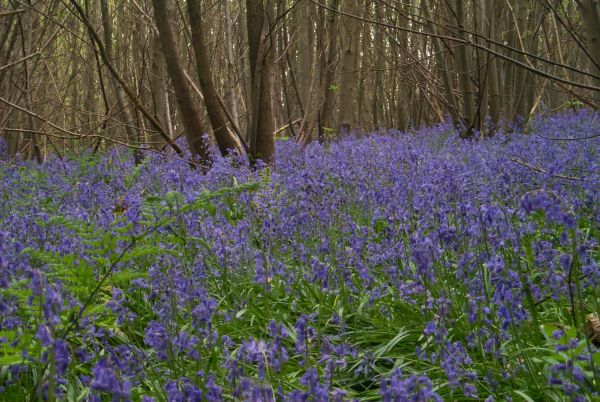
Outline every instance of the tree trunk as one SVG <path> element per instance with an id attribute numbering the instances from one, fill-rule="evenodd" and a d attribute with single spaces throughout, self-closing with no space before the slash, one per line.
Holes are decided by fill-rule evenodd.
<path id="1" fill-rule="evenodd" d="M 335 65 L 337 50 L 337 36 L 336 17 L 339 6 L 340 0 L 332 0 L 331 7 L 333 11 L 329 11 L 328 16 L 326 33 L 327 39 L 323 41 L 324 45 L 322 52 L 323 54 L 321 66 L 323 78 L 323 86 L 322 91 L 324 91 L 323 100 L 319 113 L 319 127 L 320 137 L 324 133 L 333 128 L 333 124 L 332 117 L 336 92 L 334 87 L 335 79 Z"/>
<path id="2" fill-rule="evenodd" d="M 498 123 L 500 118 L 501 108 L 501 103 L 498 78 L 499 74 L 497 64 L 496 57 L 486 52 L 486 58 L 487 62 L 486 69 L 486 84 L 488 87 L 488 94 L 491 125 L 489 129 L 489 134 L 493 136 L 493 131 Z M 494 0 L 486 0 L 482 5 L 482 24 L 483 30 L 482 34 L 491 39 L 496 40 L 495 22 L 496 13 Z M 494 50 L 494 45 L 489 42 L 485 44 Z"/>
<path id="3" fill-rule="evenodd" d="M 515 84 L 513 88 L 512 101 L 512 114 L 513 118 L 527 114 L 526 96 L 526 91 L 528 72 L 522 68 L 517 68 L 515 72 Z M 517 48 L 523 51 L 529 51 L 527 45 L 530 39 L 530 35 L 528 31 L 529 5 L 529 0 L 518 0 L 516 6 L 516 13 L 515 17 L 517 30 L 516 34 L 517 38 L 516 42 Z M 527 62 L 524 55 L 520 54 L 516 54 L 515 59 L 523 63 Z"/>
<path id="4" fill-rule="evenodd" d="M 192 40 L 200 86 L 204 98 L 204 102 L 217 144 L 222 155 L 226 155 L 233 150 L 242 155 L 245 155 L 245 150 L 237 136 L 231 132 L 227 126 L 227 118 L 215 87 L 212 77 L 202 24 L 202 16 L 200 0 L 188 0 L 187 2 L 192 34 Z"/>
<path id="5" fill-rule="evenodd" d="M 118 110 L 123 114 L 122 122 L 124 123 L 127 141 L 131 144 L 136 144 L 138 137 L 136 131 L 132 125 L 135 120 L 134 119 L 127 105 L 126 96 L 123 89 L 112 74 L 110 81 L 114 92 Z M 104 33 L 104 43 L 106 54 L 108 61 L 114 64 L 114 55 L 112 41 L 113 41 L 112 22 L 107 0 L 101 0 L 100 5 L 102 16 L 102 22 Z M 139 156 L 136 152 L 136 162 Z"/>
<path id="6" fill-rule="evenodd" d="M 454 81 L 451 74 L 450 66 L 446 65 L 442 70 L 442 76 L 447 104 L 448 104 L 448 110 L 453 121 L 455 127 L 459 126 L 462 122 L 459 113 L 457 100 L 453 90 L 454 86 Z M 428 30 L 432 34 L 437 35 L 437 27 L 434 22 L 432 13 L 428 3 L 431 0 L 422 0 L 422 6 L 424 14 L 427 21 L 426 25 Z M 436 37 L 431 38 L 435 52 L 442 58 L 444 57 L 444 47 L 440 38 Z"/>
<path id="7" fill-rule="evenodd" d="M 178 51 L 178 47 L 169 21 L 167 5 L 165 0 L 153 0 L 154 16 L 155 21 L 159 34 L 165 58 L 168 73 L 171 79 L 175 92 L 187 140 L 192 154 L 199 157 L 204 162 L 209 162 L 208 145 L 203 136 L 203 128 L 199 109 L 193 101 L 191 90 L 186 80 L 185 74 L 183 70 L 181 58 Z"/>
<path id="8" fill-rule="evenodd" d="M 42 151 L 39 143 L 40 141 L 38 133 L 36 121 L 31 114 L 27 114 L 28 125 L 30 130 L 26 137 L 31 143 L 29 150 L 29 157 L 34 156 L 38 163 L 42 163 L 44 159 Z M 31 10 L 25 13 L 26 25 L 29 29 L 21 28 L 24 31 L 25 37 L 21 39 L 24 41 L 22 48 L 22 57 L 25 57 L 34 48 L 33 43 L 32 31 L 37 24 L 37 16 Z M 32 73 L 28 61 L 25 61 L 23 65 L 24 73 L 24 81 L 25 101 L 28 109 L 33 111 L 32 91 L 35 89 L 31 87 Z"/>
<path id="9" fill-rule="evenodd" d="M 374 83 L 374 87 L 372 97 L 372 117 L 373 129 L 377 130 L 381 125 L 380 117 L 382 114 L 382 110 L 384 100 L 383 93 L 383 83 L 382 78 L 384 74 L 384 62 L 383 55 L 386 49 L 384 44 L 382 27 L 375 26 L 374 41 L 374 50 L 373 48 L 375 62 Z M 381 9 L 381 5 L 378 3 L 375 5 L 376 9 L 376 15 L 379 20 L 383 20 L 383 14 Z"/>
<path id="10" fill-rule="evenodd" d="M 312 21 L 310 14 L 310 8 L 311 3 L 307 0 L 303 0 L 298 7 L 297 18 L 299 26 L 298 53 L 298 84 L 303 110 L 307 108 L 310 103 L 313 59 L 312 48 L 313 50 L 313 43 L 312 38 L 313 36 Z"/>
<path id="11" fill-rule="evenodd" d="M 593 79 L 594 86 L 600 87 L 600 5 L 598 0 L 581 0 L 578 2 L 579 8 L 584 24 L 589 55 L 591 56 L 590 65 L 590 72 L 597 76 Z M 593 95 L 596 109 L 600 108 L 600 91 L 596 91 Z"/>
<path id="12" fill-rule="evenodd" d="M 152 36 L 151 51 L 151 67 L 149 75 L 149 79 L 152 101 L 153 99 L 153 110 L 155 118 L 163 125 L 170 136 L 172 135 L 168 117 L 167 96 L 167 87 L 165 77 L 165 71 L 166 67 L 160 39 L 158 35 Z M 154 147 L 160 147 L 164 141 L 158 132 L 154 132 L 151 137 L 152 142 Z"/>
<path id="13" fill-rule="evenodd" d="M 457 48 L 457 67 L 459 74 L 459 79 L 461 90 L 463 94 L 463 111 L 464 129 L 462 133 L 462 137 L 470 137 L 472 133 L 472 127 L 475 117 L 475 104 L 474 99 L 475 95 L 472 87 L 470 75 L 471 69 L 467 53 L 468 49 L 466 45 L 459 45 Z M 458 27 L 457 35 L 462 36 L 467 35 L 464 30 L 464 15 L 463 0 L 455 0 L 455 10 Z"/>
<path id="14" fill-rule="evenodd" d="M 241 97 L 239 95 L 239 90 L 236 71 L 237 71 L 234 55 L 233 34 L 233 16 L 231 15 L 230 0 L 225 0 L 223 3 L 225 19 L 225 29 L 226 45 L 228 74 L 228 86 L 231 93 L 228 98 L 229 102 L 230 112 L 232 117 L 233 123 L 237 127 L 239 127 L 239 118 L 238 103 Z"/>
<path id="15" fill-rule="evenodd" d="M 274 163 L 274 135 L 275 127 L 272 114 L 271 88 L 272 84 L 272 69 L 273 59 L 271 50 L 273 43 L 270 28 L 272 17 L 273 4 L 272 0 L 246 0 L 250 71 L 251 81 L 251 118 L 247 135 L 249 139 L 250 155 L 253 160 L 261 160 L 267 163 Z"/>
<path id="16" fill-rule="evenodd" d="M 357 46 L 359 39 L 359 31 L 360 25 L 356 19 L 347 15 L 343 15 L 341 24 L 342 56 L 340 78 L 340 107 L 338 123 L 338 132 L 351 130 L 355 122 L 354 111 L 354 104 L 357 80 L 356 68 L 358 59 Z M 349 15 L 357 16 L 359 12 L 358 1 L 345 1 L 343 11 Z"/>

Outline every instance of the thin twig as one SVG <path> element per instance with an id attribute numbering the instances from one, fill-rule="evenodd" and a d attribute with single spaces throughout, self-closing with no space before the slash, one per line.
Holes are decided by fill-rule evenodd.
<path id="1" fill-rule="evenodd" d="M 3 66 L 0 66 L 0 71 L 21 63 L 26 61 L 31 58 L 35 57 L 41 54 L 41 50 L 37 52 L 33 53 L 22 58 L 18 60 L 12 62 Z"/>
<path id="2" fill-rule="evenodd" d="M 23 9 L 15 9 L 17 10 L 5 11 L 0 12 L 0 17 L 4 17 L 8 16 L 25 12 L 25 10 Z"/>

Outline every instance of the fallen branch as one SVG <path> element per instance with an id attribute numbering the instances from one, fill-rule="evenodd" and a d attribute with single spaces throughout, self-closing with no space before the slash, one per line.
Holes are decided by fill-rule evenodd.
<path id="1" fill-rule="evenodd" d="M 548 171 L 540 167 L 534 166 L 517 158 L 511 158 L 510 160 L 518 164 L 529 168 L 533 170 L 541 173 L 548 174 Z M 559 174 L 555 174 L 551 173 L 550 175 L 553 177 L 566 180 L 567 180 L 579 181 L 583 179 L 579 177 L 568 176 Z"/>
<path id="2" fill-rule="evenodd" d="M 277 129 L 273 132 L 273 135 L 276 136 L 280 134 L 282 132 L 287 128 L 290 127 L 295 124 L 301 123 L 302 119 L 297 119 L 293 121 L 292 121 Z"/>

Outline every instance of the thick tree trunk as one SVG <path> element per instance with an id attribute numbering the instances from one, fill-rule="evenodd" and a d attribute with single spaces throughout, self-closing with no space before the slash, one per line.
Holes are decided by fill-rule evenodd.
<path id="1" fill-rule="evenodd" d="M 188 0 L 187 2 L 192 34 L 193 49 L 195 54 L 196 64 L 201 90 L 204 98 L 204 102 L 217 144 L 222 155 L 226 155 L 233 150 L 244 156 L 245 150 L 237 136 L 227 127 L 227 117 L 222 106 L 212 78 L 209 61 L 208 53 L 202 25 L 202 16 L 200 0 Z"/>
<path id="2" fill-rule="evenodd" d="M 246 4 L 247 10 L 247 21 L 249 52 L 249 59 L 251 79 L 251 118 L 248 130 L 248 134 L 251 159 L 256 160 L 260 159 L 266 163 L 274 163 L 274 136 L 275 126 L 272 114 L 273 110 L 271 96 L 273 58 L 272 53 L 273 38 L 271 34 L 270 25 L 272 18 L 273 4 L 272 0 L 247 0 Z"/>
<path id="3" fill-rule="evenodd" d="M 192 154 L 197 156 L 204 162 L 209 162 L 208 145 L 203 136 L 203 128 L 199 109 L 194 102 L 191 90 L 187 82 L 178 50 L 178 47 L 169 21 L 167 5 L 165 0 L 153 0 L 154 16 L 166 61 L 168 73 L 171 79 L 175 92 L 187 140 Z"/>

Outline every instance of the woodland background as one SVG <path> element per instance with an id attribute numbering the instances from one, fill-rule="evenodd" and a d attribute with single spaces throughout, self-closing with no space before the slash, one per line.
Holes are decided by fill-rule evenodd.
<path id="1" fill-rule="evenodd" d="M 600 401 L 600 57 L 600 4 L 593 0 L 0 0 L 0 401 L 129 401 L 155 402 L 290 401 Z"/>
<path id="2" fill-rule="evenodd" d="M 181 154 L 177 139 L 185 135 L 193 153 L 207 161 L 207 144 L 202 139 L 205 132 L 225 155 L 230 149 L 268 162 L 273 160 L 275 135 L 290 137 L 304 145 L 316 139 L 324 142 L 350 130 L 367 131 L 393 127 L 402 130 L 450 119 L 466 138 L 478 133 L 491 137 L 500 122 L 524 124 L 531 115 L 581 105 L 597 109 L 600 95 L 600 8 L 596 0 L 400 0 L 188 0 L 1 0 L 0 5 L 0 136 L 5 140 L 8 153 L 43 161 L 50 152 L 59 155 L 91 149 L 95 152 L 116 143 L 134 148 L 160 151 L 170 147 Z"/>

